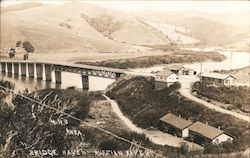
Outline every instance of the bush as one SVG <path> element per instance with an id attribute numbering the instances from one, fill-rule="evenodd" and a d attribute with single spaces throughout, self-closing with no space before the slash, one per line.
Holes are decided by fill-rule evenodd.
<path id="1" fill-rule="evenodd" d="M 217 87 L 211 86 L 204 84 L 200 84 L 199 82 L 195 82 L 192 86 L 192 92 L 196 92 L 198 96 L 199 95 L 208 98 L 210 101 L 210 99 L 215 100 L 221 102 L 225 104 L 231 104 L 229 108 L 230 109 L 238 108 L 239 109 L 245 108 L 246 110 L 249 109 L 250 109 L 250 105 L 249 92 L 250 88 L 244 87 L 227 87 L 223 86 Z"/>
<path id="2" fill-rule="evenodd" d="M 25 41 L 22 43 L 22 47 L 29 53 L 33 53 L 35 49 L 33 45 L 28 41 Z"/>

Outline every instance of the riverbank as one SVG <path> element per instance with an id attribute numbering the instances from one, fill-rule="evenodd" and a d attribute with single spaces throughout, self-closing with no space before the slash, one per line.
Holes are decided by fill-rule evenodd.
<path id="1" fill-rule="evenodd" d="M 221 61 L 225 59 L 225 56 L 219 53 L 213 51 L 209 52 L 199 52 L 188 50 L 174 50 L 174 51 L 167 53 L 169 54 L 154 56 L 144 56 L 136 58 L 120 59 L 114 59 L 106 60 L 95 62 L 76 62 L 79 64 L 84 64 L 98 66 L 108 67 L 125 69 L 134 68 L 138 68 L 151 67 L 155 65 L 165 64 L 178 63 L 190 63 L 209 60 L 218 61 L 216 62 Z"/>

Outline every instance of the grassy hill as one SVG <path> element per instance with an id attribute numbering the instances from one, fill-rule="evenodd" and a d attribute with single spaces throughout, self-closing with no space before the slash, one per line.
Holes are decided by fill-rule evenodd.
<path id="1" fill-rule="evenodd" d="M 91 9 L 91 6 L 80 3 L 68 3 L 61 6 L 45 6 L 33 8 L 11 12 L 1 15 L 1 47 L 4 48 L 14 47 L 16 42 L 19 40 L 27 40 L 34 44 L 37 52 L 70 52 L 99 51 L 114 51 L 124 49 L 129 46 L 124 44 L 118 43 L 108 39 L 89 25 L 85 20 L 81 18 L 80 14 Z"/>
<path id="2" fill-rule="evenodd" d="M 23 41 L 26 40 L 30 41 L 35 47 L 37 52 L 54 52 L 52 53 L 61 52 L 123 52 L 130 49 L 136 45 L 155 45 L 161 43 L 165 44 L 169 42 L 168 39 L 161 38 L 146 26 L 137 21 L 132 15 L 123 13 L 122 11 L 107 9 L 81 2 L 70 2 L 65 4 L 56 6 L 51 6 L 47 5 L 45 6 L 29 7 L 21 9 L 15 9 L 4 8 L 11 10 L 1 15 L 1 48 L 7 48 L 14 47 L 16 42 L 19 40 Z M 119 27 L 109 30 L 109 25 L 113 22 L 119 24 Z"/>
<path id="3" fill-rule="evenodd" d="M 173 25 L 177 27 L 182 27 L 190 32 L 189 36 L 193 37 L 208 45 L 222 45 L 227 44 L 234 43 L 238 41 L 241 41 L 249 36 L 249 27 L 250 23 L 249 18 L 249 11 L 243 11 L 224 13 L 212 13 L 192 11 L 185 11 L 171 12 L 165 11 L 167 12 L 162 12 L 143 10 L 145 11 L 136 12 L 135 14 L 152 22 L 165 24 L 169 24 Z"/>
<path id="4" fill-rule="evenodd" d="M 227 146 L 216 146 L 212 149 L 205 146 L 205 153 L 210 153 L 227 152 L 225 153 L 234 152 L 240 150 L 245 150 L 249 145 L 248 141 L 249 139 L 249 126 L 243 121 L 235 118 L 231 116 L 214 111 L 205 107 L 182 96 L 178 92 L 180 85 L 176 84 L 162 90 L 154 90 L 154 78 L 136 77 L 126 77 L 115 82 L 107 91 L 107 95 L 116 100 L 123 113 L 129 118 L 137 125 L 146 128 L 154 127 L 159 128 L 159 119 L 163 116 L 168 113 L 172 113 L 178 116 L 179 115 L 184 118 L 191 119 L 194 123 L 195 121 L 208 122 L 212 126 L 216 127 L 220 125 L 221 129 L 231 134 L 234 138 L 234 143 Z"/>

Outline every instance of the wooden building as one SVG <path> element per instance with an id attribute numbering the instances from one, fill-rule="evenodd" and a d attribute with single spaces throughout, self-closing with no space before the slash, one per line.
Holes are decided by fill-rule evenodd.
<path id="1" fill-rule="evenodd" d="M 206 84 L 210 84 L 222 86 L 230 86 L 234 84 L 236 79 L 236 78 L 231 75 L 216 73 L 208 72 L 204 72 L 199 74 L 201 78 L 201 82 Z"/>
<path id="2" fill-rule="evenodd" d="M 172 72 L 172 71 L 167 70 L 163 70 L 158 72 L 155 74 L 155 89 L 164 89 L 164 88 L 169 86 L 179 81 L 179 76 Z"/>
<path id="3" fill-rule="evenodd" d="M 170 65 L 164 68 L 164 70 L 168 70 L 173 72 L 174 73 L 178 75 L 183 75 L 183 70 L 185 69 L 182 65 L 178 64 L 173 64 L 175 65 Z"/>
<path id="4" fill-rule="evenodd" d="M 220 144 L 222 142 L 229 141 L 233 141 L 233 137 L 228 134 L 225 133 L 225 132 L 218 128 L 213 127 L 207 124 L 205 124 L 201 122 L 197 121 L 188 127 L 189 131 L 189 137 L 195 142 L 202 145 L 206 143 Z"/>
<path id="5" fill-rule="evenodd" d="M 189 134 L 188 127 L 189 126 L 193 123 L 192 122 L 177 116 L 170 113 L 169 113 L 164 116 L 160 118 L 160 129 L 165 132 L 175 135 L 179 136 L 180 137 L 188 137 Z"/>

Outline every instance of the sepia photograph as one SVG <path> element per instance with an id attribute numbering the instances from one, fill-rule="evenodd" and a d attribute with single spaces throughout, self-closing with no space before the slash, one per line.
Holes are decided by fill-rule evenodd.
<path id="1" fill-rule="evenodd" d="M 250 158 L 250 0 L 85 0 L 0 0 L 0 7 L 0 158 Z"/>

